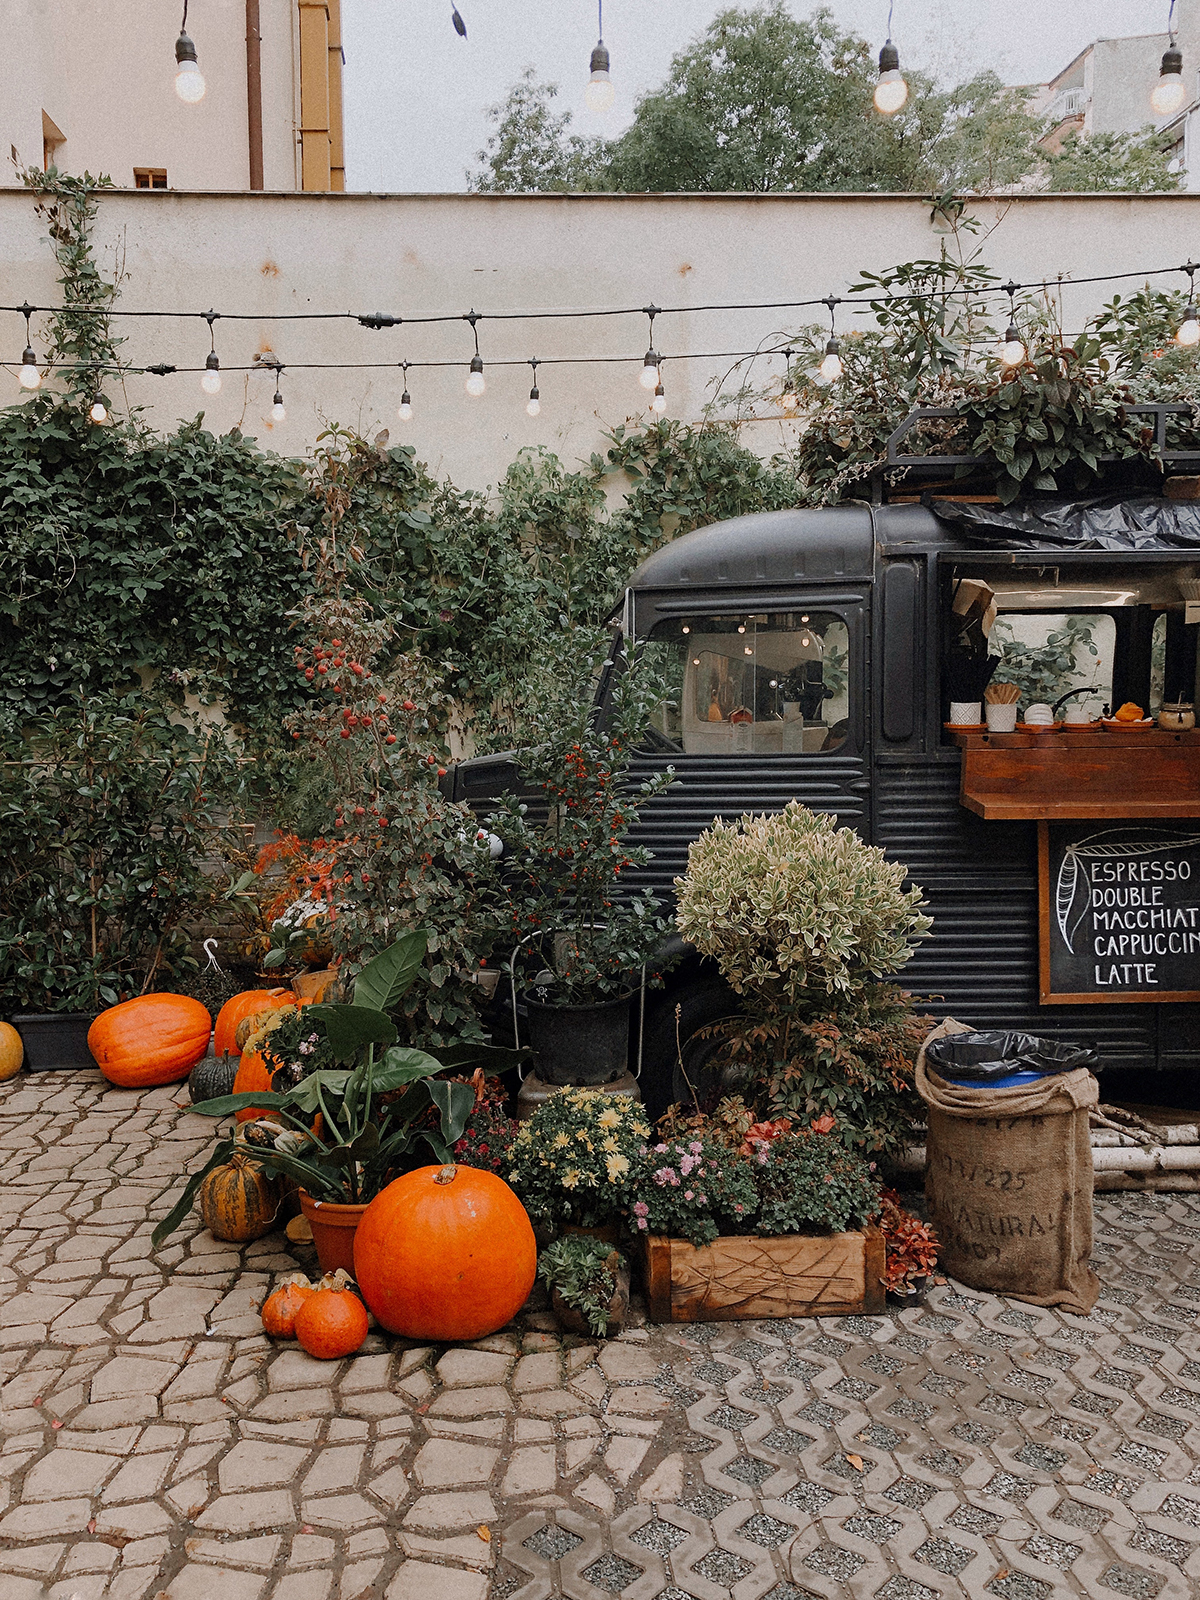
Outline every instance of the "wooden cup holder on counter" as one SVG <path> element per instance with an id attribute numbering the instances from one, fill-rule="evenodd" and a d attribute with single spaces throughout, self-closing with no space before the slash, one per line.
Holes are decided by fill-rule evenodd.
<path id="1" fill-rule="evenodd" d="M 960 803 L 986 820 L 1059 820 L 1101 818 L 1200 818 L 1200 729 L 1181 731 L 1147 728 L 1126 732 L 1109 727 L 1060 727 L 1042 732 L 1022 730 L 1007 734 L 973 728 L 954 731 L 954 741 L 963 751 Z"/>

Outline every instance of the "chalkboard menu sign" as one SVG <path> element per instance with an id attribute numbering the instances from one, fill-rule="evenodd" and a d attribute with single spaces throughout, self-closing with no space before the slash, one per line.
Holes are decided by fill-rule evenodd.
<path id="1" fill-rule="evenodd" d="M 1041 1004 L 1200 1001 L 1200 823 L 1144 822 L 1039 822 L 1040 998 Z"/>

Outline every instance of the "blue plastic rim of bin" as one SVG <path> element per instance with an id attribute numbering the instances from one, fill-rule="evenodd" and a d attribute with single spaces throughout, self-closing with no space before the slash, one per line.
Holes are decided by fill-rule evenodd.
<path id="1" fill-rule="evenodd" d="M 973 1089 L 1003 1089 L 1021 1087 L 1040 1080 L 1050 1074 L 1029 1070 L 1022 1070 L 995 1079 L 981 1080 L 977 1078 L 954 1077 L 944 1074 L 939 1069 L 938 1076 L 946 1082 L 955 1086 Z"/>

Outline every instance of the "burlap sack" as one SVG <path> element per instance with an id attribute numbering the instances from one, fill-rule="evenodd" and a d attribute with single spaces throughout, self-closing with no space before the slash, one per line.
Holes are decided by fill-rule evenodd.
<path id="1" fill-rule="evenodd" d="M 915 1068 L 916 1086 L 928 1109 L 926 1195 L 940 1242 L 941 1269 L 964 1284 L 1032 1303 L 1088 1315 L 1097 1299 L 1099 1283 L 1089 1264 L 1092 1245 L 1093 1172 L 1087 1110 L 1098 1103 L 1098 1080 L 1086 1069 L 1046 1077 L 1025 1087 L 1005 1089 L 970 1088 L 951 1085 L 926 1068 L 923 1046 Z M 947 1034 L 971 1030 L 949 1018 L 929 1035 L 926 1044 Z"/>

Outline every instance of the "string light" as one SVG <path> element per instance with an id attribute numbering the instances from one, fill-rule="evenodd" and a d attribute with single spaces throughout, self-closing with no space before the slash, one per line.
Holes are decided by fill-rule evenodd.
<path id="1" fill-rule="evenodd" d="M 1015 304 L 1014 297 L 1018 287 L 1012 280 L 1004 288 L 1010 299 L 1010 321 L 997 352 L 1001 364 L 1010 368 L 1020 364 L 1026 357 L 1026 348 L 1015 321 Z"/>
<path id="2" fill-rule="evenodd" d="M 900 110 L 907 100 L 908 86 L 899 69 L 899 54 L 891 38 L 894 0 L 889 6 L 886 41 L 879 54 L 879 74 L 873 98 L 876 109 L 883 115 L 889 116 Z"/>
<path id="3" fill-rule="evenodd" d="M 828 381 L 832 382 L 842 377 L 843 365 L 840 355 L 840 343 L 836 335 L 835 322 L 835 309 L 840 300 L 830 295 L 823 303 L 828 306 L 830 317 L 830 336 L 825 348 L 825 353 L 819 369 L 822 376 Z"/>
<path id="4" fill-rule="evenodd" d="M 201 378 L 201 388 L 207 395 L 214 396 L 220 392 L 222 385 L 219 359 L 215 351 L 215 341 L 213 331 L 213 324 L 220 314 L 211 310 L 204 315 L 210 330 L 210 352 L 206 359 L 204 372 Z"/>
<path id="5" fill-rule="evenodd" d="M 94 424 L 99 425 L 108 421 L 109 412 L 105 401 L 100 393 L 96 392 L 88 412 L 89 420 Z"/>
<path id="6" fill-rule="evenodd" d="M 473 398 L 481 397 L 485 393 L 486 385 L 484 374 L 484 365 L 480 354 L 477 325 L 480 315 L 473 310 L 463 318 L 470 323 L 475 341 L 475 350 L 469 365 L 469 372 L 465 385 L 466 393 Z"/>
<path id="7" fill-rule="evenodd" d="M 1183 346 L 1194 346 L 1200 343 L 1200 314 L 1195 303 L 1194 288 L 1194 276 L 1197 266 L 1189 261 L 1183 270 L 1188 274 L 1189 280 L 1188 302 L 1175 337 L 1177 342 Z"/>
<path id="8" fill-rule="evenodd" d="M 198 65 L 196 46 L 186 32 L 188 0 L 184 0 L 181 30 L 175 45 L 175 56 L 177 67 L 174 84 L 176 94 L 185 104 L 196 104 L 205 96 L 206 84 Z"/>
<path id="9" fill-rule="evenodd" d="M 649 409 L 656 415 L 661 415 L 665 413 L 667 406 L 665 388 L 662 379 L 662 366 L 661 359 L 657 369 L 659 380 L 655 387 Z"/>
<path id="10" fill-rule="evenodd" d="M 22 357 L 21 365 L 18 371 L 18 377 L 21 387 L 30 391 L 39 389 L 42 379 L 42 374 L 37 362 L 37 358 L 31 344 L 30 321 L 34 309 L 26 302 L 24 313 L 26 321 L 26 345 Z"/>
<path id="11" fill-rule="evenodd" d="M 1171 0 L 1168 17 L 1168 48 L 1161 57 L 1160 76 L 1150 95 L 1151 107 L 1157 117 L 1166 118 L 1178 111 L 1184 103 L 1186 90 L 1182 74 L 1183 56 L 1176 44 L 1173 23 L 1175 0 Z"/>
<path id="12" fill-rule="evenodd" d="M 585 89 L 585 104 L 590 112 L 602 114 L 610 110 L 615 100 L 615 88 L 610 77 L 610 56 L 603 40 L 602 0 L 598 0 L 598 41 L 590 56 L 590 77 Z"/>
<path id="13" fill-rule="evenodd" d="M 540 363 L 537 358 L 531 358 L 530 363 L 533 375 L 533 384 L 531 388 L 528 402 L 526 406 L 526 412 L 532 419 L 540 414 L 540 394 L 537 382 L 537 368 Z"/>
<path id="14" fill-rule="evenodd" d="M 286 411 L 281 390 L 281 377 L 283 369 L 283 365 L 276 360 L 274 367 L 276 374 L 276 387 L 273 399 L 270 416 L 273 423 L 282 423 L 286 418 Z"/>
<path id="15" fill-rule="evenodd" d="M 401 365 L 403 373 L 403 382 L 404 386 L 398 410 L 398 417 L 403 423 L 412 420 L 413 410 L 410 394 L 408 389 L 407 372 L 410 364 L 405 360 Z"/>
<path id="16" fill-rule="evenodd" d="M 661 357 L 654 348 L 653 323 L 659 309 L 652 305 L 645 308 L 649 321 L 649 344 L 643 360 L 643 368 L 639 376 L 639 380 L 643 388 L 653 391 L 660 383 L 660 371 Z"/>

